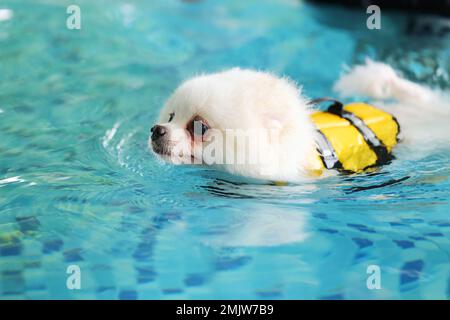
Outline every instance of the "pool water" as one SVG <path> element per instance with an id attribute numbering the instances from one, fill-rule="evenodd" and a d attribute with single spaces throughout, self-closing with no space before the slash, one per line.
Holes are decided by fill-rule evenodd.
<path id="1" fill-rule="evenodd" d="M 368 30 L 365 26 L 366 13 L 362 10 L 350 11 L 336 7 L 321 7 L 295 0 L 272 1 L 143 1 L 80 0 L 82 30 L 66 29 L 67 7 L 73 1 L 49 0 L 2 0 L 0 9 L 10 9 L 14 15 L 0 22 L 0 298 L 5 299 L 228 299 L 450 299 L 450 170 L 448 149 L 440 148 L 422 157 L 398 159 L 374 173 L 333 177 L 300 185 L 275 186 L 248 182 L 207 169 L 167 165 L 156 159 L 147 149 L 148 133 L 164 100 L 182 80 L 199 73 L 216 71 L 235 66 L 254 68 L 285 75 L 300 83 L 309 97 L 330 96 L 333 81 L 339 76 L 343 66 L 360 62 L 367 56 L 390 63 L 412 80 L 449 90 L 450 43 L 448 34 L 423 35 L 411 31 L 409 18 L 382 11 L 382 30 Z M 81 272 L 81 290 L 69 290 L 66 285 L 68 266 L 77 265 Z M 367 289 L 368 267 L 373 264 L 380 268 L 381 289 Z"/>

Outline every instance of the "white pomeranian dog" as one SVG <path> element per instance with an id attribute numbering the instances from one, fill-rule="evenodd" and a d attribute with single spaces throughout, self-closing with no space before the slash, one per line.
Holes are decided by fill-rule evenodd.
<path id="1" fill-rule="evenodd" d="M 149 145 L 153 151 L 164 159 L 176 164 L 194 164 L 211 166 L 236 175 L 266 180 L 296 182 L 313 177 L 324 176 L 329 172 L 343 170 L 342 166 L 328 167 L 323 160 L 336 155 L 331 143 L 322 140 L 323 136 L 312 119 L 317 110 L 314 103 L 302 95 L 301 89 L 288 79 L 261 72 L 235 68 L 227 71 L 195 77 L 180 85 L 162 108 L 158 124 L 152 127 Z M 449 141 L 449 135 L 443 134 L 443 129 L 450 124 L 450 98 L 443 93 L 412 82 L 402 78 L 388 65 L 367 60 L 365 64 L 353 68 L 336 83 L 334 88 L 342 97 L 365 96 L 374 100 L 374 106 L 392 115 L 399 128 L 401 143 L 429 145 Z M 354 139 L 364 145 L 363 139 L 367 140 L 366 149 L 372 148 L 379 157 L 376 146 L 384 143 L 368 128 L 378 120 L 376 116 L 365 123 L 353 115 L 344 122 L 351 121 L 352 129 L 362 134 Z M 365 161 L 364 157 L 370 157 L 368 152 L 360 154 L 353 150 L 345 150 L 348 161 Z M 340 148 L 345 141 L 334 141 L 334 147 Z M 338 120 L 336 132 L 340 132 Z M 355 168 L 355 172 L 363 172 Z"/>

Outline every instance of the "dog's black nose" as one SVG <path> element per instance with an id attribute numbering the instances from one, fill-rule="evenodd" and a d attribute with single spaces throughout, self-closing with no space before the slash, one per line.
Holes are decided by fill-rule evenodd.
<path id="1" fill-rule="evenodd" d="M 155 140 L 163 136 L 167 133 L 167 129 L 164 126 L 156 125 L 155 126 L 151 128 L 152 136 L 152 140 Z"/>

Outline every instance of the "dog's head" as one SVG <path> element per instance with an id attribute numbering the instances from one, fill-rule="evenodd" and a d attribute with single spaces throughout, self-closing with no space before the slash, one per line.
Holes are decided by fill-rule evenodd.
<path id="1" fill-rule="evenodd" d="M 286 80 L 275 77 L 270 74 L 236 68 L 220 73 L 198 76 L 183 83 L 170 97 L 161 111 L 158 123 L 152 127 L 149 144 L 155 153 L 174 163 L 184 163 L 218 165 L 228 169 L 227 171 L 248 176 L 261 177 L 262 162 L 271 163 L 269 156 L 276 155 L 286 169 L 287 162 L 298 161 L 297 152 L 310 137 L 310 125 L 305 104 L 296 87 Z"/>

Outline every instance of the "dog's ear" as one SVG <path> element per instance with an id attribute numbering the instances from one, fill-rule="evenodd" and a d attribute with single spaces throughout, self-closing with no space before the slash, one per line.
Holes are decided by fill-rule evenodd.
<path id="1" fill-rule="evenodd" d="M 264 128 L 269 129 L 278 130 L 282 128 L 283 126 L 284 120 L 282 115 L 275 113 L 264 113 L 262 116 L 262 123 Z"/>

